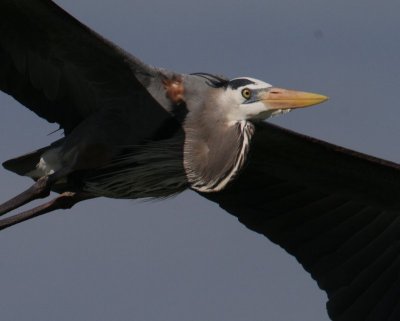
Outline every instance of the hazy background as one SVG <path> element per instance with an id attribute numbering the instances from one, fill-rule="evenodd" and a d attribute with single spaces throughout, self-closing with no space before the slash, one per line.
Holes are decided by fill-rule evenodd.
<path id="1" fill-rule="evenodd" d="M 326 321 L 325 303 L 326 297 L 310 277 L 292 257 L 266 239 L 246 229 L 231 216 L 193 192 L 186 192 L 174 199 L 152 203 L 103 199 L 84 202 L 67 212 L 56 212 L 0 232 L 0 319 L 6 321 L 80 320 L 91 321 L 125 320 L 152 321 Z M 102 0 L 59 0 L 58 3 L 83 22 L 148 63 L 181 72 L 213 72 L 232 77 L 247 75 L 284 87 L 324 93 L 332 98 L 327 104 L 272 119 L 274 123 L 335 143 L 398 162 L 400 158 L 399 138 L 400 42 L 400 1 L 344 0 L 334 1 L 312 0 L 224 1 L 212 0 L 158 1 Z M 0 157 L 5 160 L 45 145 L 59 138 L 59 133 L 47 136 L 56 126 L 50 125 L 3 94 L 0 94 Z M 26 188 L 31 181 L 0 169 L 0 198 L 5 200 Z"/>

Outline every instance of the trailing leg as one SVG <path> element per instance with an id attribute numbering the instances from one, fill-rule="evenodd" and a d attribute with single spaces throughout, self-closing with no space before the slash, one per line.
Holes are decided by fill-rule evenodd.
<path id="1" fill-rule="evenodd" d="M 36 199 L 43 198 L 47 197 L 50 193 L 52 181 L 49 176 L 44 176 L 39 179 L 29 188 L 20 194 L 9 200 L 0 205 L 0 215 L 3 215 L 30 202 Z"/>
<path id="2" fill-rule="evenodd" d="M 88 199 L 93 198 L 92 196 L 70 192 L 65 192 L 48 202 L 31 209 L 1 220 L 0 221 L 0 230 L 4 229 L 22 222 L 30 219 L 53 211 L 59 209 L 68 209 L 80 201 Z"/>

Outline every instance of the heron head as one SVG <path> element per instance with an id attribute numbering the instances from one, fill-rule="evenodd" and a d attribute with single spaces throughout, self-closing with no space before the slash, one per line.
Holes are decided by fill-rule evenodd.
<path id="1" fill-rule="evenodd" d="M 317 94 L 274 87 L 268 83 L 252 78 L 242 77 L 230 80 L 224 90 L 220 97 L 220 104 L 230 107 L 226 110 L 228 119 L 232 121 L 249 120 L 265 119 L 274 115 L 290 111 L 292 109 L 305 107 L 321 103 L 329 98 L 328 97 Z"/>

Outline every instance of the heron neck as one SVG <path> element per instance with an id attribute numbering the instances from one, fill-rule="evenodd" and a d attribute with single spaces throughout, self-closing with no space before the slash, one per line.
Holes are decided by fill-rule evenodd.
<path id="1" fill-rule="evenodd" d="M 195 122 L 188 118 L 184 125 L 185 131 L 184 164 L 185 169 L 188 180 L 192 188 L 201 192 L 214 192 L 222 190 L 238 173 L 246 161 L 250 143 L 254 130 L 254 126 L 250 122 L 244 121 L 229 124 L 225 122 L 205 122 L 197 117 Z"/>

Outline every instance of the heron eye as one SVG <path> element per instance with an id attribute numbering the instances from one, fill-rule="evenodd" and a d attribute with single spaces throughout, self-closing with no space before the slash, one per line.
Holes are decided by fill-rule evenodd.
<path id="1" fill-rule="evenodd" d="M 246 88 L 242 90 L 242 96 L 246 99 L 250 99 L 252 94 L 251 90 L 247 88 Z"/>

